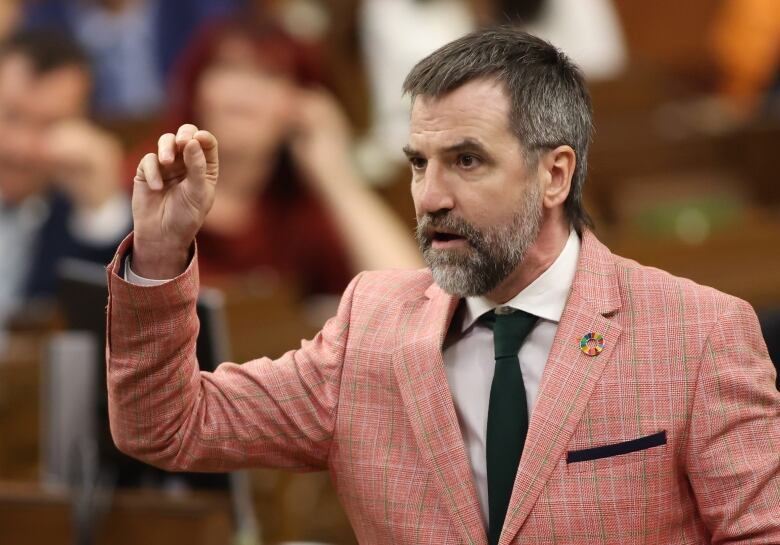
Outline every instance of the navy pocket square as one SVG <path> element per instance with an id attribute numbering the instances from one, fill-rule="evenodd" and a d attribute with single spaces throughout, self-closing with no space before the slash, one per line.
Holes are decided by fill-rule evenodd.
<path id="1" fill-rule="evenodd" d="M 593 460 L 621 455 L 644 450 L 667 444 L 667 437 L 666 430 L 647 436 L 623 442 L 580 450 L 568 451 L 566 460 L 568 464 Z"/>

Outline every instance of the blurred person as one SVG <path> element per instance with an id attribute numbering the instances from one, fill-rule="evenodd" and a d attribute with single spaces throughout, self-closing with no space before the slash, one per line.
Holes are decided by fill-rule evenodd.
<path id="1" fill-rule="evenodd" d="M 627 52 L 619 18 L 612 0 L 468 0 L 481 25 L 514 23 L 533 34 L 548 40 L 567 54 L 583 71 L 589 80 L 610 79 L 620 74 L 626 64 Z"/>
<path id="2" fill-rule="evenodd" d="M 358 176 L 350 163 L 350 133 L 347 121 L 333 98 L 319 86 L 320 78 L 316 52 L 294 40 L 271 23 L 248 23 L 231 20 L 211 27 L 196 40 L 176 73 L 172 94 L 171 118 L 167 124 L 172 130 L 190 119 L 220 136 L 221 152 L 226 159 L 221 176 L 220 190 L 198 238 L 203 274 L 207 281 L 269 268 L 296 282 L 307 293 L 340 293 L 355 271 L 387 267 L 414 267 L 420 264 L 412 237 Z"/>
<path id="3" fill-rule="evenodd" d="M 361 38 L 372 92 L 373 128 L 361 147 L 361 165 L 371 177 L 381 181 L 394 173 L 394 168 L 403 158 L 399 151 L 408 131 L 408 102 L 396 92 L 407 73 L 418 59 L 446 42 L 479 26 L 511 23 L 549 41 L 561 49 L 579 65 L 589 80 L 613 79 L 626 67 L 627 49 L 618 17 L 611 0 L 362 0 L 360 8 Z"/>
<path id="4" fill-rule="evenodd" d="M 157 114 L 164 103 L 165 81 L 173 64 L 199 27 L 213 18 L 226 15 L 242 4 L 242 0 L 105 0 L 44 0 L 27 3 L 25 17 L 27 27 L 64 29 L 75 37 L 90 56 L 93 62 L 95 77 L 94 105 L 97 113 L 104 117 L 142 117 Z"/>
<path id="5" fill-rule="evenodd" d="M 755 312 L 745 301 L 614 254 L 597 240 L 582 201 L 592 130 L 592 107 L 582 73 L 564 54 L 546 42 L 510 26 L 472 33 L 437 50 L 414 67 L 403 85 L 412 98 L 408 156 L 419 246 L 428 268 L 414 271 L 372 271 L 358 275 L 345 291 L 338 312 L 314 338 L 276 360 L 262 357 L 241 364 L 225 363 L 213 373 L 199 372 L 195 351 L 198 256 L 193 241 L 215 199 L 222 163 L 215 135 L 188 123 L 160 140 L 157 152 L 140 161 L 134 188 L 134 233 L 122 242 L 109 269 L 109 412 L 114 438 L 121 450 L 167 469 L 224 470 L 262 465 L 299 470 L 329 470 L 360 543 L 501 545 L 565 543 L 615 545 L 649 543 L 780 544 L 780 394 Z"/>
<path id="6" fill-rule="evenodd" d="M 87 58 L 77 45 L 63 35 L 29 31 L 17 33 L 0 45 L 0 154 L 0 311 L 0 324 L 24 301 L 53 294 L 57 260 L 69 256 L 105 263 L 110 259 L 113 247 L 130 228 L 129 197 L 120 190 L 122 152 L 117 140 L 85 120 L 91 81 Z"/>
<path id="7" fill-rule="evenodd" d="M 569 56 L 582 70 L 587 79 L 592 81 L 613 79 L 619 76 L 626 67 L 628 60 L 628 53 L 621 23 L 612 0 L 546 0 L 542 2 L 536 1 L 539 5 L 538 10 L 530 14 L 529 19 L 516 19 L 523 29 L 531 33 L 549 41 Z M 498 4 L 510 5 L 512 1 L 506 0 Z M 498 22 L 504 22 L 500 17 Z"/>
<path id="8" fill-rule="evenodd" d="M 379 184 L 391 180 L 404 160 L 401 149 L 407 139 L 409 101 L 398 92 L 406 75 L 416 61 L 447 42 L 476 28 L 478 22 L 469 0 L 360 0 L 359 5 L 359 34 L 371 95 L 372 123 L 370 132 L 360 143 L 358 154 L 361 168 L 372 181 Z"/>
<path id="9" fill-rule="evenodd" d="M 710 37 L 711 48 L 719 73 L 719 93 L 730 103 L 733 113 L 742 118 L 756 116 L 768 109 L 780 118 L 780 3 L 775 0 L 723 0 L 714 21 Z"/>

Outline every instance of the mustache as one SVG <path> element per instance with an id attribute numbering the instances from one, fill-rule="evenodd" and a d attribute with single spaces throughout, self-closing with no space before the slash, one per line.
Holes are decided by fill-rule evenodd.
<path id="1" fill-rule="evenodd" d="M 473 246 L 479 246 L 483 239 L 482 234 L 479 230 L 470 223 L 459 217 L 448 212 L 437 214 L 426 214 L 418 220 L 416 231 L 416 238 L 422 247 L 428 247 L 432 244 L 433 235 L 435 230 L 443 230 L 449 233 L 462 237 Z"/>

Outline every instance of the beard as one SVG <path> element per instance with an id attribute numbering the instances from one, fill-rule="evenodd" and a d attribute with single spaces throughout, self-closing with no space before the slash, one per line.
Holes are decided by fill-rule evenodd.
<path id="1" fill-rule="evenodd" d="M 417 222 L 416 237 L 426 265 L 431 269 L 435 283 L 447 293 L 461 297 L 485 295 L 494 289 L 520 265 L 539 234 L 542 219 L 541 188 L 533 184 L 519 211 L 505 224 L 481 230 L 463 219 L 446 212 L 425 215 Z M 436 249 L 431 246 L 433 241 L 431 229 L 442 229 L 464 238 L 467 244 L 466 249 Z"/>

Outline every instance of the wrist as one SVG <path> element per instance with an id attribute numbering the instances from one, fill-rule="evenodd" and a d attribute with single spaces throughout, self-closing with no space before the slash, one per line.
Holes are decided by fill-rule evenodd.
<path id="1" fill-rule="evenodd" d="M 134 273 L 142 277 L 155 280 L 170 279 L 177 277 L 186 270 L 190 259 L 190 245 L 183 247 L 140 240 L 136 238 L 133 242 L 132 257 L 132 266 Z"/>

